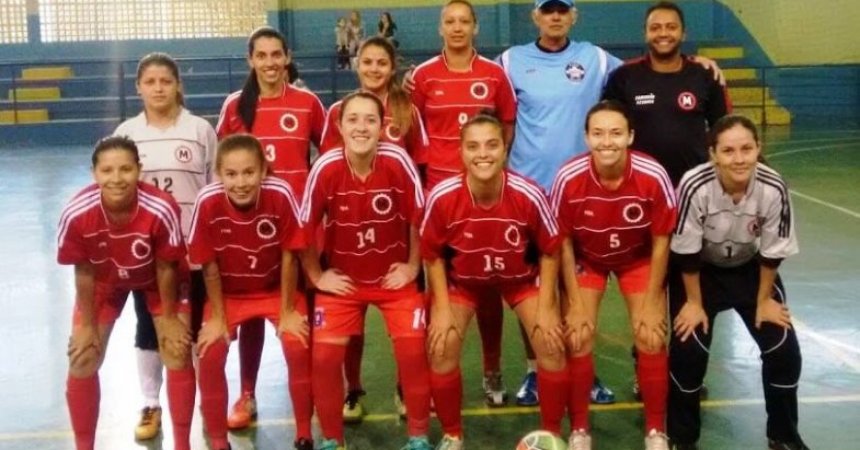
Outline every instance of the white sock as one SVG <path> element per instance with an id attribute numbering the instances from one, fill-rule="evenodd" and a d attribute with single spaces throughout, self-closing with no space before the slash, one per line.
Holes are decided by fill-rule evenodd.
<path id="1" fill-rule="evenodd" d="M 530 373 L 536 372 L 537 366 L 536 359 L 527 359 L 527 372 Z"/>
<path id="2" fill-rule="evenodd" d="M 160 407 L 159 395 L 163 382 L 163 366 L 158 351 L 137 349 L 138 374 L 145 407 Z"/>

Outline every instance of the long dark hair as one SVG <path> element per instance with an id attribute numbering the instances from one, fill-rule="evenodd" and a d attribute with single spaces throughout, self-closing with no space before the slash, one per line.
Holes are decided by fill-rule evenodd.
<path id="1" fill-rule="evenodd" d="M 260 88 L 256 72 L 252 67 L 249 73 L 241 92 L 238 103 L 238 113 L 247 131 L 252 129 L 255 120 L 257 103 L 260 92 Z M 288 48 L 285 37 L 279 32 L 271 27 L 265 26 L 256 29 L 250 36 L 248 40 L 248 55 L 252 56 L 254 51 L 256 40 L 263 37 L 276 39 L 280 41 L 282 45 L 285 55 L 288 51 Z"/>

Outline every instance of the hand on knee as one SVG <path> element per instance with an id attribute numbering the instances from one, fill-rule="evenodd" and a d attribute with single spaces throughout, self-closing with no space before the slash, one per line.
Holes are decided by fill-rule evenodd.
<path id="1" fill-rule="evenodd" d="M 80 352 L 76 358 L 72 358 L 72 355 L 69 355 L 69 375 L 76 378 L 86 378 L 92 376 L 97 372 L 100 365 L 101 355 L 98 347 L 91 347 Z"/>

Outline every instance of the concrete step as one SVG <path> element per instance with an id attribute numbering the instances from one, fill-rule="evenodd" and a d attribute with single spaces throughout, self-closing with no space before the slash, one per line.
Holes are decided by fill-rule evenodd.
<path id="1" fill-rule="evenodd" d="M 22 87 L 14 90 L 10 89 L 8 91 L 8 100 L 16 99 L 18 101 L 29 101 L 52 100 L 56 100 L 61 98 L 61 92 L 59 87 Z"/>
<path id="2" fill-rule="evenodd" d="M 49 122 L 49 114 L 47 109 L 31 109 L 29 110 L 18 110 L 17 112 L 12 110 L 6 110 L 0 111 L 0 124 L 5 125 L 9 124 L 34 123 Z"/>
<path id="3" fill-rule="evenodd" d="M 749 118 L 758 125 L 791 125 L 791 114 L 786 108 L 779 106 L 768 106 L 764 107 L 746 106 L 735 107 L 733 113 L 745 116 Z"/>
<path id="4" fill-rule="evenodd" d="M 40 67 L 26 68 L 22 70 L 21 77 L 24 80 L 49 80 L 66 79 L 74 77 L 73 69 L 69 66 L 47 66 L 45 67 Z"/>
<path id="5" fill-rule="evenodd" d="M 718 60 L 723 59 L 742 59 L 744 56 L 744 48 L 737 46 L 727 46 L 725 47 L 703 47 L 698 49 L 698 54 L 709 58 Z"/>

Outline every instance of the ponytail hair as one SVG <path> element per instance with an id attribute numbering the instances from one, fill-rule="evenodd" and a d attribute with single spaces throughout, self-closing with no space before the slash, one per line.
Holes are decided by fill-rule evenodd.
<path id="1" fill-rule="evenodd" d="M 260 93 L 260 88 L 256 72 L 253 67 L 249 72 L 240 94 L 237 107 L 239 116 L 246 130 L 250 131 L 255 121 L 257 103 Z M 254 51 L 256 40 L 263 37 L 276 39 L 280 41 L 286 54 L 288 48 L 285 37 L 279 32 L 271 27 L 265 26 L 256 29 L 249 37 L 248 42 L 248 57 L 252 56 Z"/>
<path id="2" fill-rule="evenodd" d="M 391 123 L 398 131 L 401 136 L 406 136 L 412 125 L 412 106 L 411 97 L 402 88 L 396 77 L 397 69 L 396 63 L 397 59 L 396 51 L 392 43 L 386 38 L 379 36 L 374 36 L 364 41 L 361 45 L 358 52 L 359 57 L 366 48 L 372 46 L 380 48 L 384 50 L 388 56 L 391 64 L 393 73 L 388 83 L 387 89 L 388 95 L 388 103 L 392 117 Z"/>

